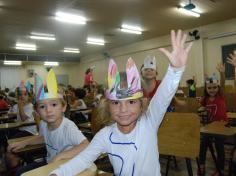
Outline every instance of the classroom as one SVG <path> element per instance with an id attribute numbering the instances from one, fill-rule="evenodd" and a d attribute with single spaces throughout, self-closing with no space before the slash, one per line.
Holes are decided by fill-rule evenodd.
<path id="1" fill-rule="evenodd" d="M 115 175 L 170 176 L 211 176 L 236 175 L 236 24 L 236 0 L 167 0 L 163 1 L 123 0 L 100 0 L 94 1 L 72 0 L 49 1 L 43 0 L 13 0 L 0 2 L 1 31 L 0 40 L 0 176 L 31 176 L 35 175 L 64 176 L 76 175 L 81 176 L 110 176 Z"/>

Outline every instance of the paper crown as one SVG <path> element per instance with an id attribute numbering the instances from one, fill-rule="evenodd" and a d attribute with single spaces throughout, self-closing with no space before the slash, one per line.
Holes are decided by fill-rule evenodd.
<path id="1" fill-rule="evenodd" d="M 142 69 L 150 68 L 156 70 L 156 60 L 155 56 L 151 57 L 152 56 L 147 56 L 144 61 L 144 64 Z"/>
<path id="2" fill-rule="evenodd" d="M 215 73 L 213 75 L 209 77 L 210 76 L 206 76 L 205 79 L 205 83 L 209 84 L 210 83 L 214 83 L 218 84 L 219 82 L 219 81 Z"/>
<path id="3" fill-rule="evenodd" d="M 35 76 L 35 90 L 36 102 L 42 100 L 53 98 L 63 98 L 62 94 L 60 94 L 58 93 L 58 89 L 56 77 L 53 70 L 51 68 L 48 74 L 46 82 L 46 86 L 45 87 L 42 80 L 36 73 Z"/>
<path id="4" fill-rule="evenodd" d="M 116 64 L 113 59 L 110 59 L 109 63 L 108 74 L 108 89 L 106 92 L 106 97 L 111 100 L 120 100 L 137 99 L 143 96 L 143 93 L 141 87 L 141 82 L 138 70 L 132 58 L 129 58 L 126 65 L 126 77 L 127 79 L 125 83 L 121 81 L 121 76 L 119 72 Z M 127 86 L 125 87 L 120 84 L 127 84 Z"/>
<path id="5" fill-rule="evenodd" d="M 21 91 L 26 92 L 26 91 L 30 92 L 31 88 L 31 85 L 29 81 L 28 80 L 25 85 L 25 82 L 22 80 L 19 85 L 18 88 L 19 86 L 19 91 Z"/>

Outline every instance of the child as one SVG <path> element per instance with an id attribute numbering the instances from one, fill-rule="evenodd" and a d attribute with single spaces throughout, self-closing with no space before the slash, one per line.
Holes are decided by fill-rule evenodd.
<path id="1" fill-rule="evenodd" d="M 226 106 L 224 96 L 225 74 L 224 76 L 225 70 L 225 66 L 221 64 L 218 64 L 217 69 L 220 73 L 221 78 L 220 81 L 220 86 L 215 76 L 212 78 L 207 78 L 205 84 L 205 94 L 201 102 L 202 106 L 203 106 L 207 109 L 208 113 L 208 121 L 211 122 L 216 121 L 227 120 L 226 110 Z M 200 150 L 200 154 L 199 158 L 200 162 L 200 169 L 198 170 L 198 174 L 199 176 L 203 176 L 205 173 L 205 164 L 207 148 L 211 138 L 206 136 L 202 136 L 201 141 Z M 221 167 L 219 169 L 223 171 L 224 167 L 224 141 L 222 137 L 215 137 L 214 140 L 217 153 L 217 163 L 218 167 Z M 217 170 L 213 175 L 216 176 L 220 174 Z"/>
<path id="2" fill-rule="evenodd" d="M 78 110 L 81 109 L 86 109 L 87 107 L 84 101 L 83 102 L 83 98 L 86 96 L 86 92 L 85 90 L 81 88 L 77 88 L 75 91 L 75 95 L 76 99 L 74 100 L 73 104 L 70 105 L 71 108 L 78 109 Z"/>
<path id="3" fill-rule="evenodd" d="M 0 111 L 3 110 L 8 110 L 9 106 L 8 108 L 8 103 L 5 101 L 3 92 L 0 91 Z"/>
<path id="4" fill-rule="evenodd" d="M 188 88 L 188 96 L 191 97 L 195 98 L 196 96 L 196 85 L 195 76 L 193 76 L 193 79 L 190 79 L 186 81 Z"/>
<path id="5" fill-rule="evenodd" d="M 63 117 L 63 113 L 66 109 L 66 105 L 62 95 L 58 93 L 57 85 L 55 76 L 53 70 L 50 70 L 47 79 L 47 88 L 48 92 L 44 92 L 44 88 L 42 82 L 36 74 L 36 101 L 37 111 L 42 119 L 40 126 L 40 134 L 31 139 L 9 145 L 8 152 L 13 152 L 25 147 L 25 146 L 29 145 L 45 143 L 47 150 L 47 163 L 52 162 L 59 160 L 71 158 L 77 154 L 81 151 L 88 145 L 88 141 L 78 129 L 74 123 L 67 118 Z M 38 163 L 34 162 L 18 170 L 16 176 L 27 171 L 38 167 L 47 164 L 44 162 Z"/>
<path id="6" fill-rule="evenodd" d="M 156 80 L 156 78 L 158 74 L 156 66 L 156 59 L 155 57 L 147 56 L 144 61 L 144 63 L 141 67 L 140 71 L 143 79 L 143 83 L 142 84 L 144 96 L 145 97 L 149 100 L 151 100 L 151 99 L 154 95 L 161 82 L 160 80 Z"/>
<path id="7" fill-rule="evenodd" d="M 16 122 L 22 122 L 26 121 L 30 122 L 34 122 L 33 112 L 34 110 L 32 102 L 32 98 L 30 92 L 26 88 L 23 81 L 21 81 L 20 86 L 16 89 L 17 103 L 9 110 L 8 115 L 11 116 L 17 116 Z M 35 135 L 37 134 L 37 130 L 35 125 L 31 126 L 28 126 L 19 128 L 19 130 L 12 130 L 9 136 L 9 138 L 14 138 L 27 136 L 31 135 Z"/>
<path id="8" fill-rule="evenodd" d="M 186 63 L 188 53 L 191 47 L 191 43 L 185 49 L 184 44 L 187 36 L 179 30 L 177 36 L 173 30 L 171 33 L 173 52 L 171 53 L 165 49 L 159 49 L 169 58 L 170 64 L 167 73 L 158 90 L 158 94 L 155 94 L 149 105 L 147 112 L 142 112 L 142 103 L 141 99 L 143 95 L 138 71 L 132 59 L 129 59 L 126 66 L 126 71 L 127 77 L 120 77 L 115 63 L 112 59 L 109 64 L 108 77 L 108 86 L 107 95 L 109 106 L 110 114 L 115 123 L 100 130 L 93 139 L 90 145 L 80 154 L 68 162 L 52 172 L 50 176 L 70 176 L 78 173 L 89 167 L 94 160 L 102 153 L 104 152 L 108 153 L 111 162 L 113 166 L 115 175 L 160 175 L 159 156 L 157 148 L 157 130 L 160 124 L 170 102 L 175 93 Z"/>
<path id="9" fill-rule="evenodd" d="M 235 68 L 236 66 L 236 51 L 235 49 L 232 55 L 231 53 L 227 59 L 227 63 L 228 63 L 234 66 Z"/>

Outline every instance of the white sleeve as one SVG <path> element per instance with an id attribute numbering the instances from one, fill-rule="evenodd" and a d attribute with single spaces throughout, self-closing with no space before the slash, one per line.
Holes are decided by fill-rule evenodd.
<path id="1" fill-rule="evenodd" d="M 33 114 L 34 108 L 33 110 L 33 105 L 29 105 L 25 108 L 24 109 L 25 114 L 30 118 L 27 118 L 26 122 L 27 121 L 33 122 L 34 120 Z"/>
<path id="2" fill-rule="evenodd" d="M 150 123 L 151 126 L 156 132 L 162 120 L 171 101 L 177 89 L 182 75 L 185 68 L 185 67 L 178 68 L 174 68 L 170 66 L 169 66 L 166 74 L 163 80 L 157 90 L 155 94 L 150 102 L 148 109 L 146 113 L 148 119 L 147 119 Z"/>
<path id="3" fill-rule="evenodd" d="M 93 162 L 97 159 L 100 154 L 106 152 L 105 144 L 104 139 L 104 132 L 105 130 L 103 129 L 96 134 L 91 142 L 87 148 L 83 150 L 80 154 L 76 156 L 72 159 L 66 163 L 62 165 L 58 168 L 50 173 L 51 174 L 55 174 L 58 176 L 73 176 L 83 171 L 91 166 Z"/>

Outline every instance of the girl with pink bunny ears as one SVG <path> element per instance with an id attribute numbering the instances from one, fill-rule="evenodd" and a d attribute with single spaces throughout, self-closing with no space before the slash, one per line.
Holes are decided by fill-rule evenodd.
<path id="1" fill-rule="evenodd" d="M 188 53 L 193 43 L 188 44 L 185 48 L 185 43 L 187 36 L 179 29 L 177 33 L 172 30 L 171 33 L 171 40 L 173 51 L 171 52 L 163 48 L 159 49 L 168 57 L 170 64 L 164 79 L 162 81 L 157 94 L 155 94 L 150 103 L 147 111 L 143 112 L 142 99 L 143 94 L 142 92 L 140 78 L 138 71 L 133 60 L 129 58 L 126 67 L 126 73 L 120 74 L 114 60 L 111 60 L 109 64 L 108 75 L 108 89 L 106 93 L 110 115 L 114 123 L 111 125 L 104 128 L 97 133 L 87 148 L 68 162 L 52 172 L 51 172 L 50 176 L 71 176 L 81 172 L 90 166 L 97 158 L 102 153 L 107 153 L 113 166 L 115 175 L 124 176 L 146 176 L 150 175 L 161 176 L 160 169 L 158 148 L 157 141 L 157 132 L 160 124 L 165 114 L 166 110 L 176 91 L 187 62 Z"/>

